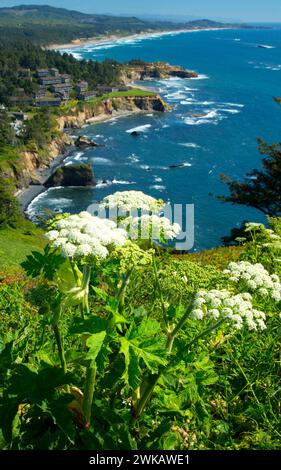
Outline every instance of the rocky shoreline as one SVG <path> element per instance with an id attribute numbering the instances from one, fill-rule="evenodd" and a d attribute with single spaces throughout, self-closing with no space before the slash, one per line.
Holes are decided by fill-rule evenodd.
<path id="1" fill-rule="evenodd" d="M 47 190 L 45 183 L 58 168 L 63 165 L 64 160 L 75 150 L 75 142 L 66 131 L 70 129 L 80 129 L 86 125 L 108 121 L 112 119 L 150 112 L 164 112 L 170 110 L 169 106 L 163 100 L 159 94 L 143 96 L 136 97 L 132 96 L 108 99 L 95 106 L 85 104 L 83 109 L 73 108 L 72 113 L 57 117 L 58 129 L 61 135 L 48 145 L 47 151 L 49 155 L 48 159 L 44 161 L 44 165 L 40 164 L 38 154 L 34 151 L 26 151 L 22 153 L 24 169 L 23 187 L 18 190 L 15 194 L 19 201 L 24 214 L 29 205 L 38 195 Z"/>

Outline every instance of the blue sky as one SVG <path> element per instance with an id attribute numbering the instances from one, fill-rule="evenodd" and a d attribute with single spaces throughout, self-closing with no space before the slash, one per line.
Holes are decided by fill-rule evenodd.
<path id="1" fill-rule="evenodd" d="M 97 13 L 132 14 L 136 15 L 145 14 L 159 14 L 188 15 L 207 18 L 222 18 L 239 19 L 245 21 L 281 22 L 281 0 L 152 0 L 143 0 L 139 1 L 129 0 L 78 0 L 7 0 L 0 0 L 0 6 L 12 6 L 22 4 L 35 4 L 42 5 L 47 4 L 58 7 L 62 7 L 92 13 Z"/>

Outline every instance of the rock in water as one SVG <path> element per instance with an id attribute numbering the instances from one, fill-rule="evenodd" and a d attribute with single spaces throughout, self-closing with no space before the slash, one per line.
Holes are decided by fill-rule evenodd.
<path id="1" fill-rule="evenodd" d="M 98 147 L 102 146 L 96 143 L 97 142 L 92 141 L 86 137 L 82 135 L 83 136 L 79 136 L 75 142 L 75 146 L 80 148 L 93 147 Z"/>
<path id="2" fill-rule="evenodd" d="M 65 186 L 63 187 L 72 186 L 92 186 L 96 184 L 94 173 L 91 164 L 80 164 L 78 165 L 70 165 L 57 168 L 44 184 L 47 188 L 52 187 Z"/>
<path id="3" fill-rule="evenodd" d="M 130 135 L 134 137 L 136 137 L 140 136 L 140 132 L 136 131 L 132 131 Z"/>

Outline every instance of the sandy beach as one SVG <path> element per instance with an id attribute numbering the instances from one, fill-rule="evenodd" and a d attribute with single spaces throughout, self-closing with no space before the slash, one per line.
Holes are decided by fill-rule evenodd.
<path id="1" fill-rule="evenodd" d="M 173 35 L 177 34 L 188 33 L 192 33 L 208 31 L 215 31 L 229 29 L 233 29 L 224 27 L 222 28 L 206 28 L 184 29 L 164 31 L 150 32 L 148 31 L 136 34 L 128 35 L 120 34 L 96 36 L 97 37 L 87 38 L 88 39 L 82 38 L 76 39 L 69 43 L 65 44 L 51 44 L 45 49 L 56 50 L 73 49 L 80 48 L 84 46 L 96 46 L 116 41 L 130 41 L 142 39 Z"/>

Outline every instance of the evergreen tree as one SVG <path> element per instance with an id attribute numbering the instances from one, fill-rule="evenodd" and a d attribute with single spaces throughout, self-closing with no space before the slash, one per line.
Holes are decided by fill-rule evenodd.
<path id="1" fill-rule="evenodd" d="M 262 170 L 255 169 L 248 173 L 244 181 L 235 181 L 222 174 L 222 180 L 227 184 L 230 191 L 230 196 L 220 196 L 219 199 L 225 202 L 230 202 L 233 204 L 244 205 L 258 209 L 264 214 L 272 217 L 281 216 L 281 143 L 270 145 L 266 144 L 264 140 L 258 139 L 259 147 L 261 155 L 268 155 L 262 161 Z"/>

